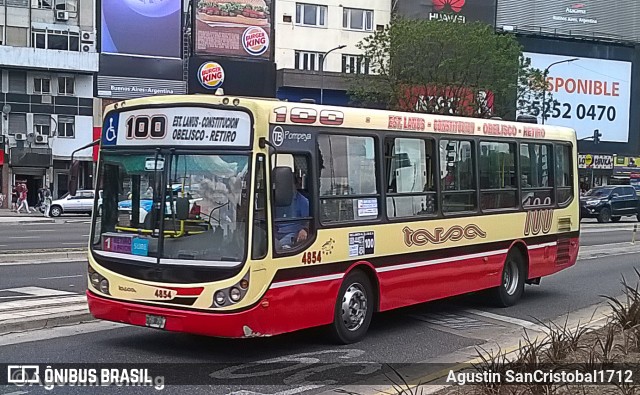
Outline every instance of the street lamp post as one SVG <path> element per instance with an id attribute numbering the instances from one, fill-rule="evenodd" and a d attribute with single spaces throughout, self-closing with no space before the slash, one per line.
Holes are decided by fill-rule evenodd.
<path id="1" fill-rule="evenodd" d="M 324 92 L 323 94 L 324 86 L 324 63 L 328 54 L 332 52 L 333 51 L 342 49 L 346 47 L 346 45 L 341 45 L 336 47 L 329 50 L 323 54 L 323 56 L 320 67 L 321 78 L 320 97 L 320 104 L 323 104 L 323 100 Z"/>
<path id="2" fill-rule="evenodd" d="M 542 112 L 542 123 L 544 126 L 545 122 L 546 116 L 545 108 L 546 100 L 547 80 L 549 69 L 553 66 L 563 63 L 569 63 L 580 59 L 578 58 L 570 58 L 572 59 L 568 59 L 560 61 L 555 62 L 549 65 L 544 69 L 543 74 L 544 81 L 543 88 L 542 109 L 541 114 Z"/>

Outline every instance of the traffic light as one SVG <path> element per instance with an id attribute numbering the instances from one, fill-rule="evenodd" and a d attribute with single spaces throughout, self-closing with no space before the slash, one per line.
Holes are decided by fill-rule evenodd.
<path id="1" fill-rule="evenodd" d="M 594 144 L 598 144 L 600 143 L 600 139 L 602 136 L 602 135 L 599 130 L 600 129 L 595 129 L 594 132 L 593 138 Z"/>

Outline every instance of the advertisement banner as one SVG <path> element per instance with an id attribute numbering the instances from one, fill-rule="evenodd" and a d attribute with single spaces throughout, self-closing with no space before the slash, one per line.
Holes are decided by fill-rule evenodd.
<path id="1" fill-rule="evenodd" d="M 404 98 L 399 102 L 400 107 L 403 111 L 414 112 L 427 112 L 441 114 L 459 115 L 473 117 L 488 117 L 493 113 L 494 95 L 492 92 L 479 91 L 464 87 L 411 86 L 406 88 Z M 453 109 L 456 109 L 456 114 L 453 113 Z"/>
<path id="2" fill-rule="evenodd" d="M 136 55 L 159 57 L 182 58 L 182 0 L 159 0 L 151 1 L 129 0 L 103 0 L 101 8 L 101 53 Z"/>
<path id="3" fill-rule="evenodd" d="M 496 0 L 398 0 L 396 6 L 397 13 L 404 17 L 412 19 L 442 20 L 463 23 L 477 21 L 485 22 L 493 26 L 495 25 L 496 4 Z"/>
<path id="4" fill-rule="evenodd" d="M 552 0 L 500 0 L 498 4 L 497 17 L 497 28 L 508 26 L 517 31 L 529 31 L 539 33 L 564 34 L 575 36 L 597 37 L 636 41 L 640 38 L 640 8 L 637 0 L 619 0 L 613 1 L 591 0 Z"/>
<path id="5" fill-rule="evenodd" d="M 200 56 L 194 56 L 189 59 L 189 74 L 188 93 L 195 93 L 214 94 L 218 88 L 222 88 L 227 95 L 233 95 L 259 97 L 275 97 L 275 86 L 276 74 L 275 63 L 266 61 L 252 62 L 232 58 Z"/>
<path id="6" fill-rule="evenodd" d="M 272 0 L 195 0 L 195 53 L 204 54 L 260 59 L 270 59 L 271 53 L 271 22 Z"/>
<path id="7" fill-rule="evenodd" d="M 611 155 L 602 155 L 582 154 L 578 154 L 578 168 L 585 169 L 613 169 L 614 165 L 613 156 Z"/>
<path id="8" fill-rule="evenodd" d="M 524 56 L 531 58 L 531 66 L 543 70 L 553 64 L 548 71 L 548 91 L 555 101 L 547 110 L 546 124 L 569 127 L 575 129 L 579 138 L 593 136 L 594 129 L 599 129 L 602 134 L 601 141 L 628 142 L 631 87 L 631 62 L 524 52 Z M 554 64 L 568 59 L 577 59 L 571 62 Z M 542 122 L 541 113 L 538 117 L 538 123 Z"/>

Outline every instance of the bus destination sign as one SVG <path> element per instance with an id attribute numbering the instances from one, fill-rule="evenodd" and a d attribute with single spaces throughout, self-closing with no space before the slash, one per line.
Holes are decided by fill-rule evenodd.
<path id="1" fill-rule="evenodd" d="M 107 116 L 103 125 L 102 142 L 104 146 L 189 146 L 212 147 L 248 147 L 250 143 L 251 121 L 249 114 L 242 111 L 226 110 L 198 107 L 177 107 L 157 109 L 143 109 L 113 113 Z"/>

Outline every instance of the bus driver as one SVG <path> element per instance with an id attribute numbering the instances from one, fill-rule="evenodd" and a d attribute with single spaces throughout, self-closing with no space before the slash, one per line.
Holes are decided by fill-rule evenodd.
<path id="1" fill-rule="evenodd" d="M 308 235 L 308 223 L 305 219 L 309 217 L 309 200 L 297 190 L 300 186 L 300 181 L 299 177 L 295 177 L 293 198 L 290 205 L 285 207 L 275 207 L 275 220 L 287 219 L 289 221 L 276 222 L 276 250 L 280 251 L 290 248 L 296 244 L 307 239 Z"/>

